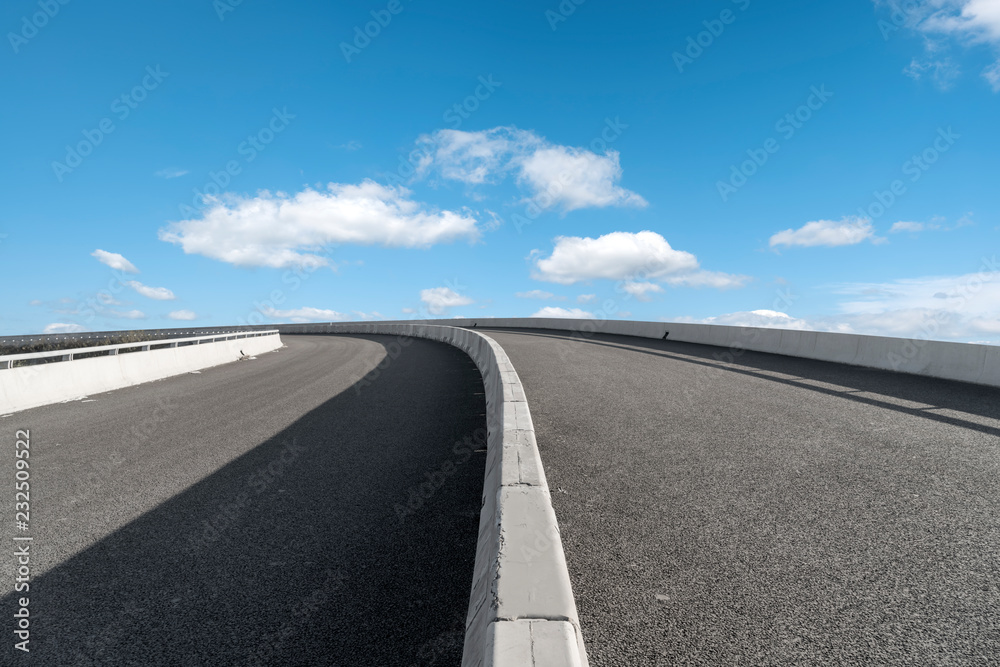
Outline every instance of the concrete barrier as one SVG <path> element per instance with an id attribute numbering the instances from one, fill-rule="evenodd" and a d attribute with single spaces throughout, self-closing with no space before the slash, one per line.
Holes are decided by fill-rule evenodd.
<path id="1" fill-rule="evenodd" d="M 998 387 L 1000 383 L 1000 346 L 839 333 L 683 323 L 551 318 L 466 318 L 459 319 L 419 321 L 423 323 L 463 327 L 548 329 L 570 331 L 585 337 L 589 334 L 602 333 L 661 339 L 667 334 L 667 339 L 723 347 L 737 356 L 743 349 L 833 362 Z"/>
<path id="2" fill-rule="evenodd" d="M 239 358 L 241 350 L 249 355 L 261 354 L 281 347 L 280 335 L 275 332 L 267 335 L 254 335 L 262 332 L 252 332 L 250 337 L 214 342 L 211 337 L 190 345 L 132 352 L 9 368 L 9 361 L 22 359 L 108 351 L 116 352 L 120 349 L 175 343 L 177 339 L 119 345 L 69 349 L 43 353 L 12 355 L 0 358 L 0 415 L 100 393 L 235 361 Z"/>
<path id="3" fill-rule="evenodd" d="M 317 325 L 278 325 L 283 334 L 382 334 L 426 338 L 450 344 L 466 352 L 478 366 L 484 380 L 487 408 L 488 445 L 475 567 L 466 625 L 462 667 L 585 667 L 588 663 L 557 524 L 536 442 L 531 415 L 520 381 L 504 350 L 489 337 L 467 329 L 425 324 L 358 323 Z"/>

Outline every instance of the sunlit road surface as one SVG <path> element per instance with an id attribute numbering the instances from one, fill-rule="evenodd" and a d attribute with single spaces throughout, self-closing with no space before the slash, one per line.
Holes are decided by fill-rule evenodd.
<path id="1" fill-rule="evenodd" d="M 730 360 L 721 348 L 614 336 L 595 336 L 581 343 L 558 331 L 484 331 L 504 347 L 521 377 L 533 415 L 538 442 L 559 523 L 591 665 L 1000 665 L 1000 390 L 767 354 L 744 353 Z"/>

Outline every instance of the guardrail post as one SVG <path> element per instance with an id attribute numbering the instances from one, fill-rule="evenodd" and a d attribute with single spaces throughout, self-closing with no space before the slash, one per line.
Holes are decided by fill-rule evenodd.
<path id="1" fill-rule="evenodd" d="M 114 348 L 109 351 L 109 356 L 113 356 L 118 355 L 119 351 L 119 348 Z"/>
<path id="2" fill-rule="evenodd" d="M 74 357 L 74 356 L 71 352 L 71 354 L 62 355 L 60 360 L 63 361 L 72 361 Z"/>
<path id="3" fill-rule="evenodd" d="M 171 348 L 175 348 L 178 346 L 177 342 L 171 342 L 173 343 L 169 343 L 169 347 Z"/>
<path id="4" fill-rule="evenodd" d="M 146 344 L 148 345 L 145 345 L 141 346 L 140 351 L 149 351 L 150 349 L 150 345 Z"/>

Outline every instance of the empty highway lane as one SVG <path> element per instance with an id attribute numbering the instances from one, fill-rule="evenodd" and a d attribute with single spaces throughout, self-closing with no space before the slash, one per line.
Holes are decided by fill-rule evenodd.
<path id="1" fill-rule="evenodd" d="M 3 664 L 70 665 L 371 665 L 458 664 L 472 577 L 485 458 L 485 409 L 481 377 L 466 354 L 448 345 L 416 339 L 402 345 L 391 336 L 283 336 L 286 347 L 260 357 L 66 403 L 32 409 L 0 419 L 1 464 L 6 473 L 4 537 Z M 14 438 L 17 429 L 30 430 L 31 499 L 30 592 L 14 591 Z M 14 614 L 22 597 L 29 597 L 30 656 L 13 649 Z"/>
<path id="2" fill-rule="evenodd" d="M 1000 390 L 800 359 L 748 352 L 730 358 L 722 348 L 597 334 L 583 340 L 555 330 L 483 331 L 503 345 L 520 376 L 530 405 L 592 665 L 722 665 L 997 664 L 1000 643 Z"/>

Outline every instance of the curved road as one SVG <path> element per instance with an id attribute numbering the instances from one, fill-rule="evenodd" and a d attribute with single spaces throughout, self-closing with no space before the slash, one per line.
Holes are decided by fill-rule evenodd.
<path id="1" fill-rule="evenodd" d="M 260 357 L 66 403 L 33 409 L 0 419 L 0 463 L 6 471 L 3 576 L 1 664 L 72 665 L 431 665 L 458 664 L 475 554 L 485 457 L 485 409 L 481 377 L 468 356 L 453 347 L 421 339 L 395 348 L 393 336 L 282 336 L 287 347 Z M 12 593 L 14 430 L 31 431 L 30 657 L 13 648 L 14 615 L 20 593 Z"/>
<path id="2" fill-rule="evenodd" d="M 561 331 L 483 331 L 503 345 L 524 384 L 561 532 L 591 665 L 996 665 L 1000 658 L 1000 390 L 748 351 L 730 359 L 721 348 L 616 336 L 573 337 Z"/>

